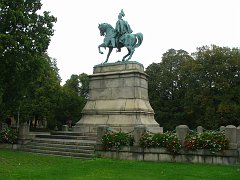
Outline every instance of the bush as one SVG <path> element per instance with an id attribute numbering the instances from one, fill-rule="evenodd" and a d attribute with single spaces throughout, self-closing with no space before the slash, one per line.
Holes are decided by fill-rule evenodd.
<path id="1" fill-rule="evenodd" d="M 145 133 L 141 136 L 139 144 L 142 148 L 153 147 L 154 145 L 153 146 L 154 143 L 152 139 L 152 135 L 149 134 L 149 133 Z"/>
<path id="2" fill-rule="evenodd" d="M 180 150 L 181 149 L 181 145 L 178 139 L 174 133 L 170 132 L 165 132 L 167 133 L 160 133 L 152 135 L 153 134 L 146 133 L 141 136 L 139 144 L 142 148 L 159 147 L 163 147 L 167 149 L 167 151 L 168 151 L 173 154 L 177 154 Z"/>
<path id="3" fill-rule="evenodd" d="M 217 152 L 228 148 L 229 142 L 229 141 L 225 139 L 225 135 L 223 132 L 219 132 L 207 131 L 200 134 L 194 133 L 196 134 L 188 135 L 184 143 L 186 151 L 187 150 L 206 149 L 207 149 L 213 154 Z"/>
<path id="4" fill-rule="evenodd" d="M 191 151 L 189 150 L 193 151 L 198 149 L 198 137 L 197 133 L 191 133 L 193 134 L 188 134 L 186 138 L 185 137 L 184 147 L 187 151 Z"/>
<path id="5" fill-rule="evenodd" d="M 165 140 L 166 144 L 165 146 L 168 151 L 173 154 L 177 154 L 180 150 L 181 149 L 181 145 L 180 142 L 175 133 L 170 132 L 166 132 L 165 134 L 166 138 Z"/>
<path id="6" fill-rule="evenodd" d="M 110 149 L 114 147 L 117 151 L 118 150 L 123 146 L 133 146 L 134 139 L 133 136 L 130 135 L 126 133 L 122 132 L 114 133 L 116 132 L 107 132 L 107 133 L 103 135 L 102 140 L 102 142 L 104 149 Z"/>
<path id="7" fill-rule="evenodd" d="M 152 141 L 153 147 L 166 147 L 166 134 L 164 133 L 156 133 L 158 134 L 154 134 L 152 137 Z"/>
<path id="8" fill-rule="evenodd" d="M 229 144 L 229 141 L 225 139 L 225 134 L 222 132 L 212 132 L 208 131 L 199 135 L 198 141 L 197 143 L 198 149 L 209 149 L 211 153 L 215 153 L 222 150 L 227 149 Z"/>
<path id="9" fill-rule="evenodd" d="M 16 129 L 8 128 L 6 128 L 0 131 L 0 142 L 3 143 L 8 143 L 13 144 L 17 142 L 17 134 Z"/>
<path id="10" fill-rule="evenodd" d="M 228 140 L 225 139 L 225 134 L 222 132 L 216 132 L 206 131 L 206 132 L 199 134 L 195 132 L 192 132 L 189 134 L 187 136 L 184 143 L 184 149 L 189 151 L 190 150 L 195 151 L 193 150 L 202 149 L 207 149 L 213 154 L 217 152 L 228 148 L 228 144 L 229 144 Z M 180 150 L 181 146 L 180 142 L 175 133 L 171 132 L 167 132 L 165 133 L 159 133 L 155 134 L 145 133 L 141 136 L 139 143 L 140 147 L 144 148 L 148 148 L 161 147 L 166 148 L 166 150 L 173 154 L 177 154 Z M 110 149 L 114 147 L 114 148 L 118 150 L 123 146 L 132 146 L 134 141 L 133 136 L 129 135 L 126 133 L 120 132 L 116 133 L 112 132 L 108 132 L 102 137 L 102 141 L 104 149 Z"/>

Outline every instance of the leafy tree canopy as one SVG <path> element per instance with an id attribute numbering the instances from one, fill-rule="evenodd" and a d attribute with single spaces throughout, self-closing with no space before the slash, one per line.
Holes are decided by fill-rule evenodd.
<path id="1" fill-rule="evenodd" d="M 222 125 L 232 124 L 238 126 L 240 122 L 238 117 L 240 117 L 240 93 L 240 51 L 237 47 L 232 49 L 225 47 L 220 47 L 213 45 L 211 47 L 205 46 L 196 49 L 198 51 L 190 55 L 185 51 L 171 49 L 163 54 L 162 61 L 159 63 L 154 63 L 147 67 L 146 72 L 150 77 L 149 80 L 149 98 L 155 112 L 156 120 L 166 129 L 172 129 L 181 124 L 186 124 L 191 127 L 194 128 L 199 125 L 203 126 L 206 128 L 216 128 Z"/>
<path id="2" fill-rule="evenodd" d="M 40 0 L 16 0 L 12 1 L 6 0 L 0 0 L 0 106 L 2 109 L 0 116 L 3 116 L 10 113 L 16 109 L 16 105 L 18 105 L 22 99 L 22 97 L 27 95 L 27 91 L 29 84 L 37 79 L 41 76 L 41 68 L 45 62 L 42 59 L 48 47 L 50 39 L 54 32 L 53 25 L 57 19 L 48 12 L 39 13 L 42 5 Z"/>

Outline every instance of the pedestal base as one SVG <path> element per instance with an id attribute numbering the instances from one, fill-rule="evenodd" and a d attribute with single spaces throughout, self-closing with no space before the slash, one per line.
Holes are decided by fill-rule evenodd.
<path id="1" fill-rule="evenodd" d="M 76 132 L 96 132 L 99 125 L 106 125 L 114 130 L 128 132 L 133 130 L 136 125 L 143 125 L 147 127 L 161 130 L 158 123 L 154 120 L 154 112 L 148 100 L 148 89 L 147 76 L 144 72 L 143 66 L 139 63 L 130 61 L 125 63 L 115 63 L 98 65 L 94 67 L 94 74 L 90 76 L 89 93 L 89 98 L 82 112 L 83 116 L 73 129 Z"/>
<path id="2" fill-rule="evenodd" d="M 143 125 L 147 127 L 150 130 L 152 127 L 156 132 L 156 128 L 159 128 L 159 132 L 161 132 L 162 131 L 158 124 L 154 119 L 153 115 L 147 115 L 135 113 L 136 114 L 132 113 L 128 115 L 124 114 L 120 114 L 98 115 L 86 115 L 73 127 L 73 131 L 88 133 L 91 132 L 96 132 L 99 125 L 106 125 L 110 127 L 113 131 L 118 131 L 129 132 L 133 130 L 135 126 L 139 125 Z"/>

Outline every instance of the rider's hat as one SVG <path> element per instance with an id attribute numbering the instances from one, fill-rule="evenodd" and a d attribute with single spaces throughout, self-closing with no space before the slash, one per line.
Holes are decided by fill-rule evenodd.
<path id="1" fill-rule="evenodd" d="M 125 15 L 123 10 L 122 8 L 120 13 L 122 16 L 123 18 Z"/>

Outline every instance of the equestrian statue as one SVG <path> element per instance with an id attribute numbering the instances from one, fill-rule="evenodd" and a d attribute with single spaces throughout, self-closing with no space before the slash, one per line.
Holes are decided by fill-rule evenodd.
<path id="1" fill-rule="evenodd" d="M 125 55 L 122 59 L 122 61 L 127 61 L 131 59 L 133 54 L 135 50 L 135 48 L 139 47 L 142 43 L 143 39 L 143 34 L 141 33 L 132 34 L 133 31 L 127 21 L 123 20 L 123 18 L 125 15 L 123 11 L 122 9 L 118 16 L 118 21 L 117 21 L 115 29 L 109 24 L 107 23 L 103 23 L 98 26 L 100 33 L 101 36 L 104 36 L 104 42 L 98 46 L 99 53 L 103 54 L 103 53 L 100 48 L 102 47 L 106 49 L 107 46 L 109 49 L 106 60 L 104 63 L 107 63 L 110 55 L 113 49 L 113 48 L 117 48 L 117 52 L 121 52 L 121 47 L 126 47 L 128 50 L 128 54 Z"/>

